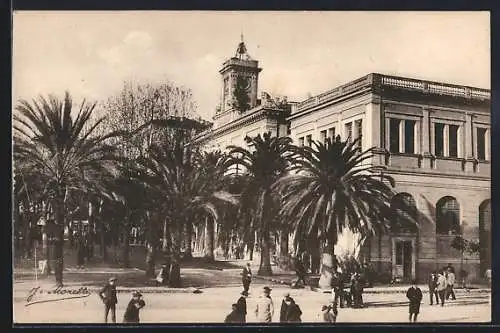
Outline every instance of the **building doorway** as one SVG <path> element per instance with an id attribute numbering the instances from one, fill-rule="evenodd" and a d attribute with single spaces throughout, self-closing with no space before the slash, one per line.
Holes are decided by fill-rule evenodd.
<path id="1" fill-rule="evenodd" d="M 405 239 L 397 238 L 393 240 L 393 270 L 392 274 L 394 279 L 397 279 L 403 282 L 410 282 L 415 276 L 415 252 L 414 250 L 415 244 L 414 240 L 410 239 Z"/>

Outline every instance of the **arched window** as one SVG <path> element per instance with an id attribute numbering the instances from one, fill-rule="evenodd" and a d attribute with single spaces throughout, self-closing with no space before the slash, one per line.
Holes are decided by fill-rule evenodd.
<path id="1" fill-rule="evenodd" d="M 491 268 L 491 200 L 487 200 L 483 201 L 479 207 L 479 228 L 480 254 L 480 259 L 481 275 L 489 268 Z"/>
<path id="2" fill-rule="evenodd" d="M 436 233 L 442 235 L 449 235 L 460 234 L 460 207 L 456 199 L 450 196 L 447 196 L 442 198 L 437 202 L 436 207 Z"/>
<path id="3" fill-rule="evenodd" d="M 406 193 L 397 193 L 393 198 L 391 202 L 391 207 L 393 210 L 394 215 L 391 224 L 391 231 L 394 233 L 408 233 L 406 232 L 415 233 L 418 229 L 416 224 L 418 214 L 415 200 L 410 194 Z"/>

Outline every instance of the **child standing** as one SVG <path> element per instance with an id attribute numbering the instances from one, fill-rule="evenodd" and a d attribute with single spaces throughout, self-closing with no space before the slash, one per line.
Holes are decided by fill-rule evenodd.
<path id="1" fill-rule="evenodd" d="M 139 312 L 145 305 L 145 303 L 140 292 L 137 291 L 133 293 L 133 296 L 128 305 L 124 315 L 124 323 L 139 323 Z"/>
<path id="2" fill-rule="evenodd" d="M 406 296 L 409 300 L 409 321 L 412 322 L 412 315 L 413 317 L 413 322 L 416 322 L 417 318 L 417 316 L 419 313 L 420 306 L 422 299 L 422 294 L 421 290 L 416 284 L 416 280 L 412 280 L 412 285 L 407 291 Z"/>

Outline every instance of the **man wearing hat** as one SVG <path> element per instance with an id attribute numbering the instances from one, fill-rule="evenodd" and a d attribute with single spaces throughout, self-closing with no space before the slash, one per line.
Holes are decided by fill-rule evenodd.
<path id="1" fill-rule="evenodd" d="M 287 292 L 283 295 L 284 297 L 281 304 L 280 315 L 280 319 L 279 319 L 281 323 L 286 322 L 287 317 L 287 313 L 288 307 L 287 300 L 293 299 L 289 296 L 291 295 Z"/>
<path id="2" fill-rule="evenodd" d="M 248 292 L 244 291 L 242 293 L 241 291 L 241 296 L 238 300 L 236 304 L 236 310 L 240 317 L 240 321 L 241 323 L 245 323 L 246 322 L 247 306 L 246 299 L 248 296 Z"/>
<path id="3" fill-rule="evenodd" d="M 104 317 L 106 324 L 108 321 L 108 315 L 111 309 L 111 318 L 113 323 L 116 323 L 116 308 L 117 300 L 116 289 L 116 285 L 117 277 L 111 277 L 108 281 L 108 283 L 103 287 L 99 293 L 99 295 L 105 306 Z"/>
<path id="4" fill-rule="evenodd" d="M 132 296 L 132 298 L 128 304 L 127 308 L 124 315 L 124 323 L 139 323 L 139 310 L 143 308 L 145 304 L 144 300 L 142 299 L 142 295 L 139 291 L 135 291 Z"/>
<path id="5" fill-rule="evenodd" d="M 273 302 L 270 296 L 271 289 L 266 286 L 263 289 L 263 294 L 259 297 L 255 311 L 256 316 L 258 321 L 268 323 L 272 322 L 272 318 L 274 314 L 274 307 Z"/>

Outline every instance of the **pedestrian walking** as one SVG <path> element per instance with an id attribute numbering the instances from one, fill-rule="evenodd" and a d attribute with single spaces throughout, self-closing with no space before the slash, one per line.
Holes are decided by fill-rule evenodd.
<path id="1" fill-rule="evenodd" d="M 245 323 L 246 322 L 247 308 L 246 298 L 248 297 L 248 292 L 244 291 L 242 293 L 241 291 L 241 296 L 238 300 L 236 304 L 237 306 L 237 312 L 240 316 L 240 321 L 241 323 Z"/>
<path id="2" fill-rule="evenodd" d="M 272 318 L 274 314 L 274 305 L 270 295 L 271 289 L 267 286 L 263 288 L 263 293 L 259 298 L 255 309 L 255 313 L 258 321 L 261 322 L 268 323 L 272 322 Z"/>
<path id="3" fill-rule="evenodd" d="M 322 321 L 322 322 L 331 323 L 336 323 L 337 315 L 338 313 L 336 308 L 332 308 L 331 306 L 323 305 L 321 309 L 320 317 Z"/>
<path id="4" fill-rule="evenodd" d="M 126 323 L 138 323 L 140 322 L 139 315 L 139 311 L 145 306 L 145 302 L 142 298 L 142 294 L 137 291 L 133 293 L 132 298 L 129 302 L 125 312 L 123 322 Z"/>
<path id="5" fill-rule="evenodd" d="M 439 273 L 437 283 L 437 289 L 439 297 L 441 301 L 441 306 L 444 306 L 444 304 L 446 293 L 446 285 L 447 283 L 445 275 L 445 271 L 444 270 L 440 272 Z"/>
<path id="6" fill-rule="evenodd" d="M 288 296 L 284 300 L 286 304 L 286 311 L 285 322 L 292 323 L 299 323 L 301 322 L 301 318 L 302 312 L 300 308 L 296 303 L 294 299 Z"/>
<path id="7" fill-rule="evenodd" d="M 434 305 L 434 298 L 437 306 L 439 303 L 439 298 L 437 289 L 437 285 L 438 277 L 435 271 L 430 274 L 428 281 L 428 284 L 430 301 L 430 305 Z"/>
<path id="8" fill-rule="evenodd" d="M 249 292 L 249 289 L 252 278 L 252 273 L 249 261 L 244 268 L 241 274 L 242 276 L 242 280 L 244 291 Z"/>
<path id="9" fill-rule="evenodd" d="M 116 306 L 117 302 L 116 285 L 117 277 L 111 277 L 108 281 L 108 283 L 103 287 L 99 293 L 99 295 L 105 306 L 104 311 L 104 319 L 106 324 L 108 321 L 108 315 L 111 310 L 111 319 L 113 323 L 116 323 Z"/>
<path id="10" fill-rule="evenodd" d="M 279 321 L 282 323 L 286 322 L 288 306 L 286 299 L 290 299 L 291 298 L 289 293 L 288 292 L 284 294 L 283 299 L 281 304 L 280 313 L 280 317 Z"/>
<path id="11" fill-rule="evenodd" d="M 412 285 L 407 291 L 406 296 L 409 300 L 409 321 L 412 322 L 416 322 L 418 314 L 419 314 L 420 305 L 422 300 L 422 292 L 420 288 L 416 285 L 416 280 L 412 280 Z"/>
<path id="12" fill-rule="evenodd" d="M 446 296 L 446 300 L 448 300 L 451 294 L 452 300 L 456 300 L 456 297 L 454 292 L 455 274 L 452 268 L 448 267 L 447 283 Z"/>
<path id="13" fill-rule="evenodd" d="M 232 304 L 232 310 L 226 317 L 224 321 L 224 323 L 240 323 L 241 318 L 237 311 L 237 304 Z"/>

